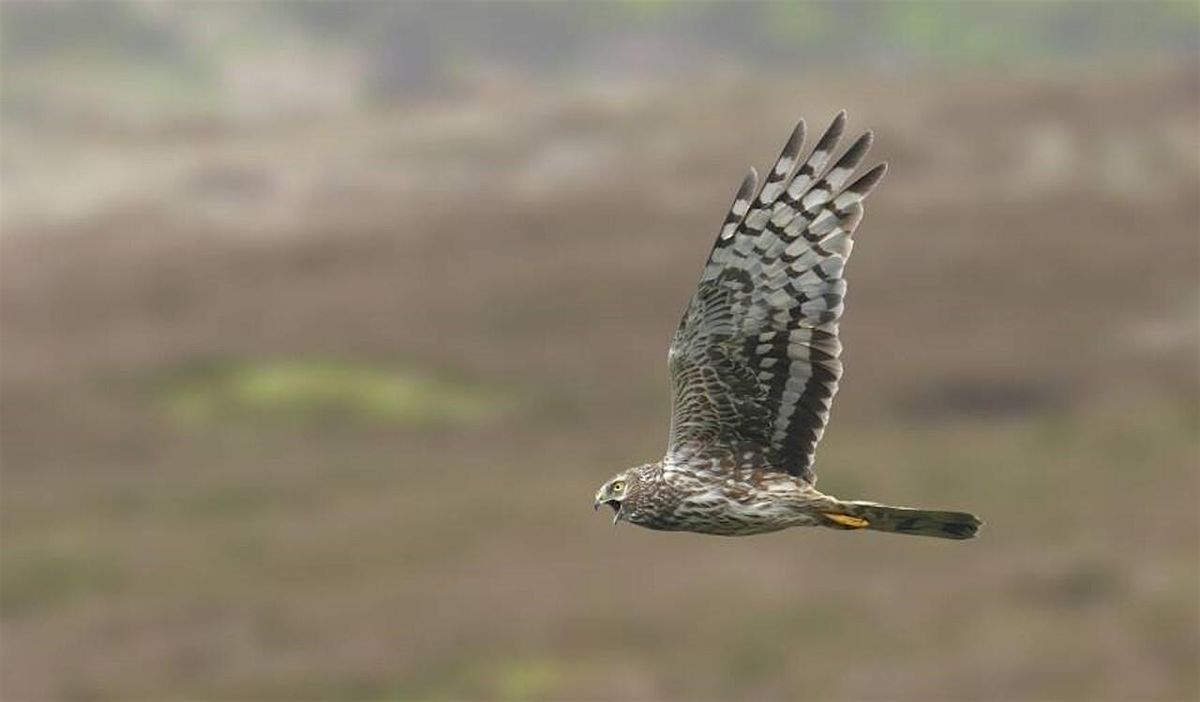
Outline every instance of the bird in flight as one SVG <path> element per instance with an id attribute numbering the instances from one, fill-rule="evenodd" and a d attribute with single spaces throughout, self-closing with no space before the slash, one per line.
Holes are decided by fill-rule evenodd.
<path id="1" fill-rule="evenodd" d="M 865 132 L 829 167 L 847 120 L 842 110 L 801 162 L 806 129 L 801 119 L 760 189 L 753 167 L 742 181 L 668 351 L 673 400 L 667 451 L 662 460 L 624 470 L 603 484 L 594 497 L 594 508 L 607 505 L 614 510 L 614 519 L 653 529 L 736 536 L 771 532 L 795 526 L 820 526 L 845 530 L 870 530 L 955 539 L 973 538 L 982 522 L 969 513 L 897 507 L 870 502 L 841 500 L 818 491 L 812 463 L 842 371 L 838 330 L 846 287 L 843 272 L 863 210 L 863 201 L 886 173 L 882 163 L 851 180 L 874 138 Z"/>

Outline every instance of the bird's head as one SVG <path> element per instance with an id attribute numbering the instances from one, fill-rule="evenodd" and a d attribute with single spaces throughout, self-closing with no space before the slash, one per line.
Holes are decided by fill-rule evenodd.
<path id="1" fill-rule="evenodd" d="M 639 466 L 621 472 L 604 483 L 595 494 L 594 501 L 594 509 L 598 509 L 602 505 L 607 505 L 613 509 L 613 523 L 635 516 L 636 508 L 642 495 L 646 480 L 645 470 L 653 466 Z"/>

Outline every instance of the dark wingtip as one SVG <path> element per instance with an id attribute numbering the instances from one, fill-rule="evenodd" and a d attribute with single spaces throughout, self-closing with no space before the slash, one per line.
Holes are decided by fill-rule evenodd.
<path id="1" fill-rule="evenodd" d="M 853 192 L 863 196 L 867 194 L 882 180 L 888 169 L 888 164 L 884 162 L 873 167 L 846 187 L 846 191 Z"/>
<path id="2" fill-rule="evenodd" d="M 806 125 L 805 121 L 802 117 L 795 126 L 783 150 L 784 155 L 794 158 L 800 151 L 803 145 L 806 135 Z"/>
<path id="3" fill-rule="evenodd" d="M 750 167 L 741 182 L 735 196 L 735 200 L 750 200 L 757 186 L 758 180 L 758 176 L 757 171 L 754 167 Z"/>
<path id="4" fill-rule="evenodd" d="M 841 109 L 835 116 L 833 121 L 831 123 L 830 130 L 833 130 L 836 126 L 836 132 L 840 135 L 844 129 L 848 119 L 848 114 L 846 109 Z"/>
<path id="5" fill-rule="evenodd" d="M 833 145 L 839 140 L 844 130 L 846 122 L 846 111 L 842 109 L 835 117 L 814 148 L 814 151 L 825 151 L 832 150 Z"/>
<path id="6" fill-rule="evenodd" d="M 858 164 L 862 159 L 872 144 L 874 139 L 873 133 L 869 130 L 860 135 L 838 162 L 839 167 L 852 167 Z"/>

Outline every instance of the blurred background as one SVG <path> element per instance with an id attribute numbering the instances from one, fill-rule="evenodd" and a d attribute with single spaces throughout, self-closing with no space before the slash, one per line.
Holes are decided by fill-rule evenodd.
<path id="1" fill-rule="evenodd" d="M 2 325 L 2 697 L 7 700 L 196 699 L 642 699 L 1189 700 L 1200 694 L 1200 489 L 1200 156 L 1200 12 L 1194 2 L 702 4 L 7 2 L 2 7 L 0 318 Z M 843 106 L 892 167 L 859 232 L 843 334 L 848 372 L 817 462 L 822 488 L 839 496 L 976 511 L 988 522 L 980 540 L 958 543 L 812 529 L 734 540 L 615 527 L 590 509 L 593 491 L 616 470 L 662 456 L 668 415 L 665 349 L 738 182 L 749 165 L 766 169 L 800 115 L 818 130 Z"/>

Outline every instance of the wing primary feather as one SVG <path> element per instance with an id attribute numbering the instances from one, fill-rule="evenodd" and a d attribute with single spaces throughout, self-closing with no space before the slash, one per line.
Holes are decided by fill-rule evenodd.
<path id="1" fill-rule="evenodd" d="M 844 192 L 853 192 L 864 197 L 871 192 L 874 188 L 882 179 L 888 170 L 888 165 L 886 161 L 875 166 L 861 176 L 848 186 Z"/>
<path id="2" fill-rule="evenodd" d="M 813 182 L 818 172 L 823 170 L 844 130 L 846 122 L 846 111 L 841 109 L 814 147 L 807 160 L 797 171 L 786 191 L 786 200 L 794 202 L 800 198 Z"/>
<path id="3" fill-rule="evenodd" d="M 882 180 L 888 169 L 888 164 L 884 162 L 875 166 L 859 177 L 841 191 L 833 202 L 833 208 L 840 215 L 844 215 L 850 206 L 863 200 L 876 186 Z"/>
<path id="4" fill-rule="evenodd" d="M 843 133 L 847 119 L 847 113 L 845 109 L 841 109 L 837 114 L 814 148 L 814 152 L 821 151 L 831 152 Z"/>
<path id="5" fill-rule="evenodd" d="M 874 138 L 872 131 L 867 131 L 860 136 L 838 160 L 823 180 L 829 185 L 831 190 L 835 190 L 839 188 L 863 159 L 873 142 Z"/>
<path id="6" fill-rule="evenodd" d="M 782 178 L 790 174 L 796 164 L 796 159 L 802 148 L 806 135 L 806 122 L 801 118 L 795 126 L 773 168 L 772 172 Z"/>
<path id="7" fill-rule="evenodd" d="M 756 169 L 751 167 L 742 181 L 737 191 L 733 202 L 722 224 L 719 239 L 727 239 L 733 236 L 748 212 L 750 204 L 757 186 L 758 176 Z"/>
<path id="8" fill-rule="evenodd" d="M 759 206 L 769 206 L 783 193 L 787 182 L 795 168 L 805 139 L 806 131 L 806 123 L 802 118 L 797 123 L 767 177 L 762 189 L 758 195 L 757 202 Z"/>
<path id="9" fill-rule="evenodd" d="M 834 192 L 840 189 L 850 177 L 867 152 L 873 140 L 873 134 L 869 131 L 861 135 L 842 155 L 817 183 L 807 190 L 799 200 L 799 209 L 811 218 L 820 212 L 822 206 L 833 198 Z M 790 205 L 795 201 L 788 200 Z"/>

